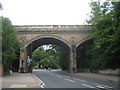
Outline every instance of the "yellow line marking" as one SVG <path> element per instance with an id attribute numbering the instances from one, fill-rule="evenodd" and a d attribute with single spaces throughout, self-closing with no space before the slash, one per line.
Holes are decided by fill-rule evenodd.
<path id="1" fill-rule="evenodd" d="M 27 86 L 28 85 L 20 84 L 13 84 L 9 87 L 12 88 L 26 88 Z"/>

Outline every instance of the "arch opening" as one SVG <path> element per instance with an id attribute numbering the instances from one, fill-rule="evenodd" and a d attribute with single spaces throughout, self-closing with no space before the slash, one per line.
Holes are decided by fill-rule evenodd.
<path id="1" fill-rule="evenodd" d="M 67 67 L 68 63 L 68 55 L 67 55 L 68 53 L 64 50 L 65 49 L 57 45 L 49 44 L 50 45 L 45 45 L 41 46 L 34 50 L 32 54 L 33 68 L 38 69 L 47 69 L 51 70 L 53 69 L 57 69 L 61 70 L 59 69 L 66 70 L 67 70 L 68 66 Z"/>
<path id="2" fill-rule="evenodd" d="M 77 57 L 77 72 L 88 72 L 89 70 L 89 68 L 90 58 L 88 54 L 87 55 L 89 47 L 92 45 L 93 41 L 93 39 L 88 39 L 84 41 L 77 46 L 77 51 L 76 49 Z"/>
<path id="3" fill-rule="evenodd" d="M 70 61 L 68 60 L 70 60 L 69 56 L 70 52 L 70 48 L 67 44 L 62 41 L 55 38 L 47 37 L 43 37 L 45 38 L 40 38 L 36 40 L 34 40 L 26 46 L 26 54 L 25 58 L 28 56 L 32 57 L 32 54 L 34 50 L 43 45 L 51 45 L 49 44 L 54 45 L 56 45 L 61 47 L 64 51 L 65 52 L 63 52 L 65 56 L 62 56 L 67 58 L 67 62 L 66 67 L 62 68 L 63 69 L 69 71 L 69 65 Z M 26 63 L 25 66 L 26 72 L 28 69 L 28 67 Z"/>

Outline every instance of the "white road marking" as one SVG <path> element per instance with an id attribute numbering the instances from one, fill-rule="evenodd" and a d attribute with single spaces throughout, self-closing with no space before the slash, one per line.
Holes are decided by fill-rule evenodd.
<path id="1" fill-rule="evenodd" d="M 65 78 L 65 80 L 72 82 L 76 82 L 75 81 Z"/>
<path id="2" fill-rule="evenodd" d="M 109 88 L 114 88 L 109 86 L 108 86 L 96 83 L 95 84 L 95 85 L 99 85 Z"/>
<path id="3" fill-rule="evenodd" d="M 63 76 L 61 77 L 65 77 L 69 78 L 71 76 Z"/>
<path id="4" fill-rule="evenodd" d="M 100 88 L 104 88 L 106 87 L 98 86 L 96 87 Z"/>
<path id="5" fill-rule="evenodd" d="M 77 79 L 78 78 L 74 78 L 72 79 L 78 80 L 82 82 L 87 82 L 85 80 Z"/>
<path id="6" fill-rule="evenodd" d="M 85 80 L 77 79 L 82 82 L 87 82 Z"/>
<path id="7" fill-rule="evenodd" d="M 45 83 L 42 81 L 42 83 L 40 85 L 41 88 L 44 88 Z"/>
<path id="8" fill-rule="evenodd" d="M 61 78 L 63 78 L 61 76 L 57 75 L 56 76 L 56 77 Z"/>
<path id="9" fill-rule="evenodd" d="M 90 88 L 95 88 L 95 87 L 85 84 L 83 84 L 81 85 L 86 86 Z"/>
<path id="10" fill-rule="evenodd" d="M 42 84 L 41 87 L 42 88 L 44 88 Z"/>
<path id="11" fill-rule="evenodd" d="M 43 87 L 45 84 L 41 79 L 36 76 L 36 74 L 34 74 L 35 76 L 40 82 L 39 84 L 41 88 L 45 88 Z"/>
<path id="12" fill-rule="evenodd" d="M 78 80 L 77 78 L 73 78 L 73 79 Z"/>

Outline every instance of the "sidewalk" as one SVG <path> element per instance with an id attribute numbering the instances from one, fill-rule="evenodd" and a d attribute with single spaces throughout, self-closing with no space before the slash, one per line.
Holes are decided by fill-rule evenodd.
<path id="1" fill-rule="evenodd" d="M 109 81 L 114 82 L 118 82 L 118 76 L 108 75 L 101 74 L 93 73 L 78 73 L 74 75 L 85 77 L 92 78 L 96 79 Z"/>
<path id="2" fill-rule="evenodd" d="M 4 76 L 2 78 L 2 88 L 31 88 L 42 84 L 41 80 L 37 78 L 35 74 L 33 72 L 32 74 L 28 73 L 21 73 L 15 72 L 10 75 Z M 1 76 L 0 78 L 1 80 Z"/>

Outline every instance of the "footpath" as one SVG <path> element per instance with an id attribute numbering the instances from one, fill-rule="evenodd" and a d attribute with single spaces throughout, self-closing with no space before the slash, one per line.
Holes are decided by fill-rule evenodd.
<path id="1" fill-rule="evenodd" d="M 76 73 L 78 74 L 73 74 L 75 75 L 83 77 L 91 78 L 101 80 L 113 82 L 116 82 L 120 81 L 120 76 L 110 75 L 103 74 L 91 73 Z"/>
<path id="2" fill-rule="evenodd" d="M 31 73 L 22 73 L 14 72 L 10 75 L 8 75 L 0 77 L 0 82 L 2 78 L 2 83 L 1 81 L 2 85 L 1 83 L 2 87 L 0 87 L 1 88 L 35 88 L 33 87 L 38 86 L 42 84 L 42 81 L 41 80 L 37 78 L 37 76 L 33 73 L 29 74 Z"/>

